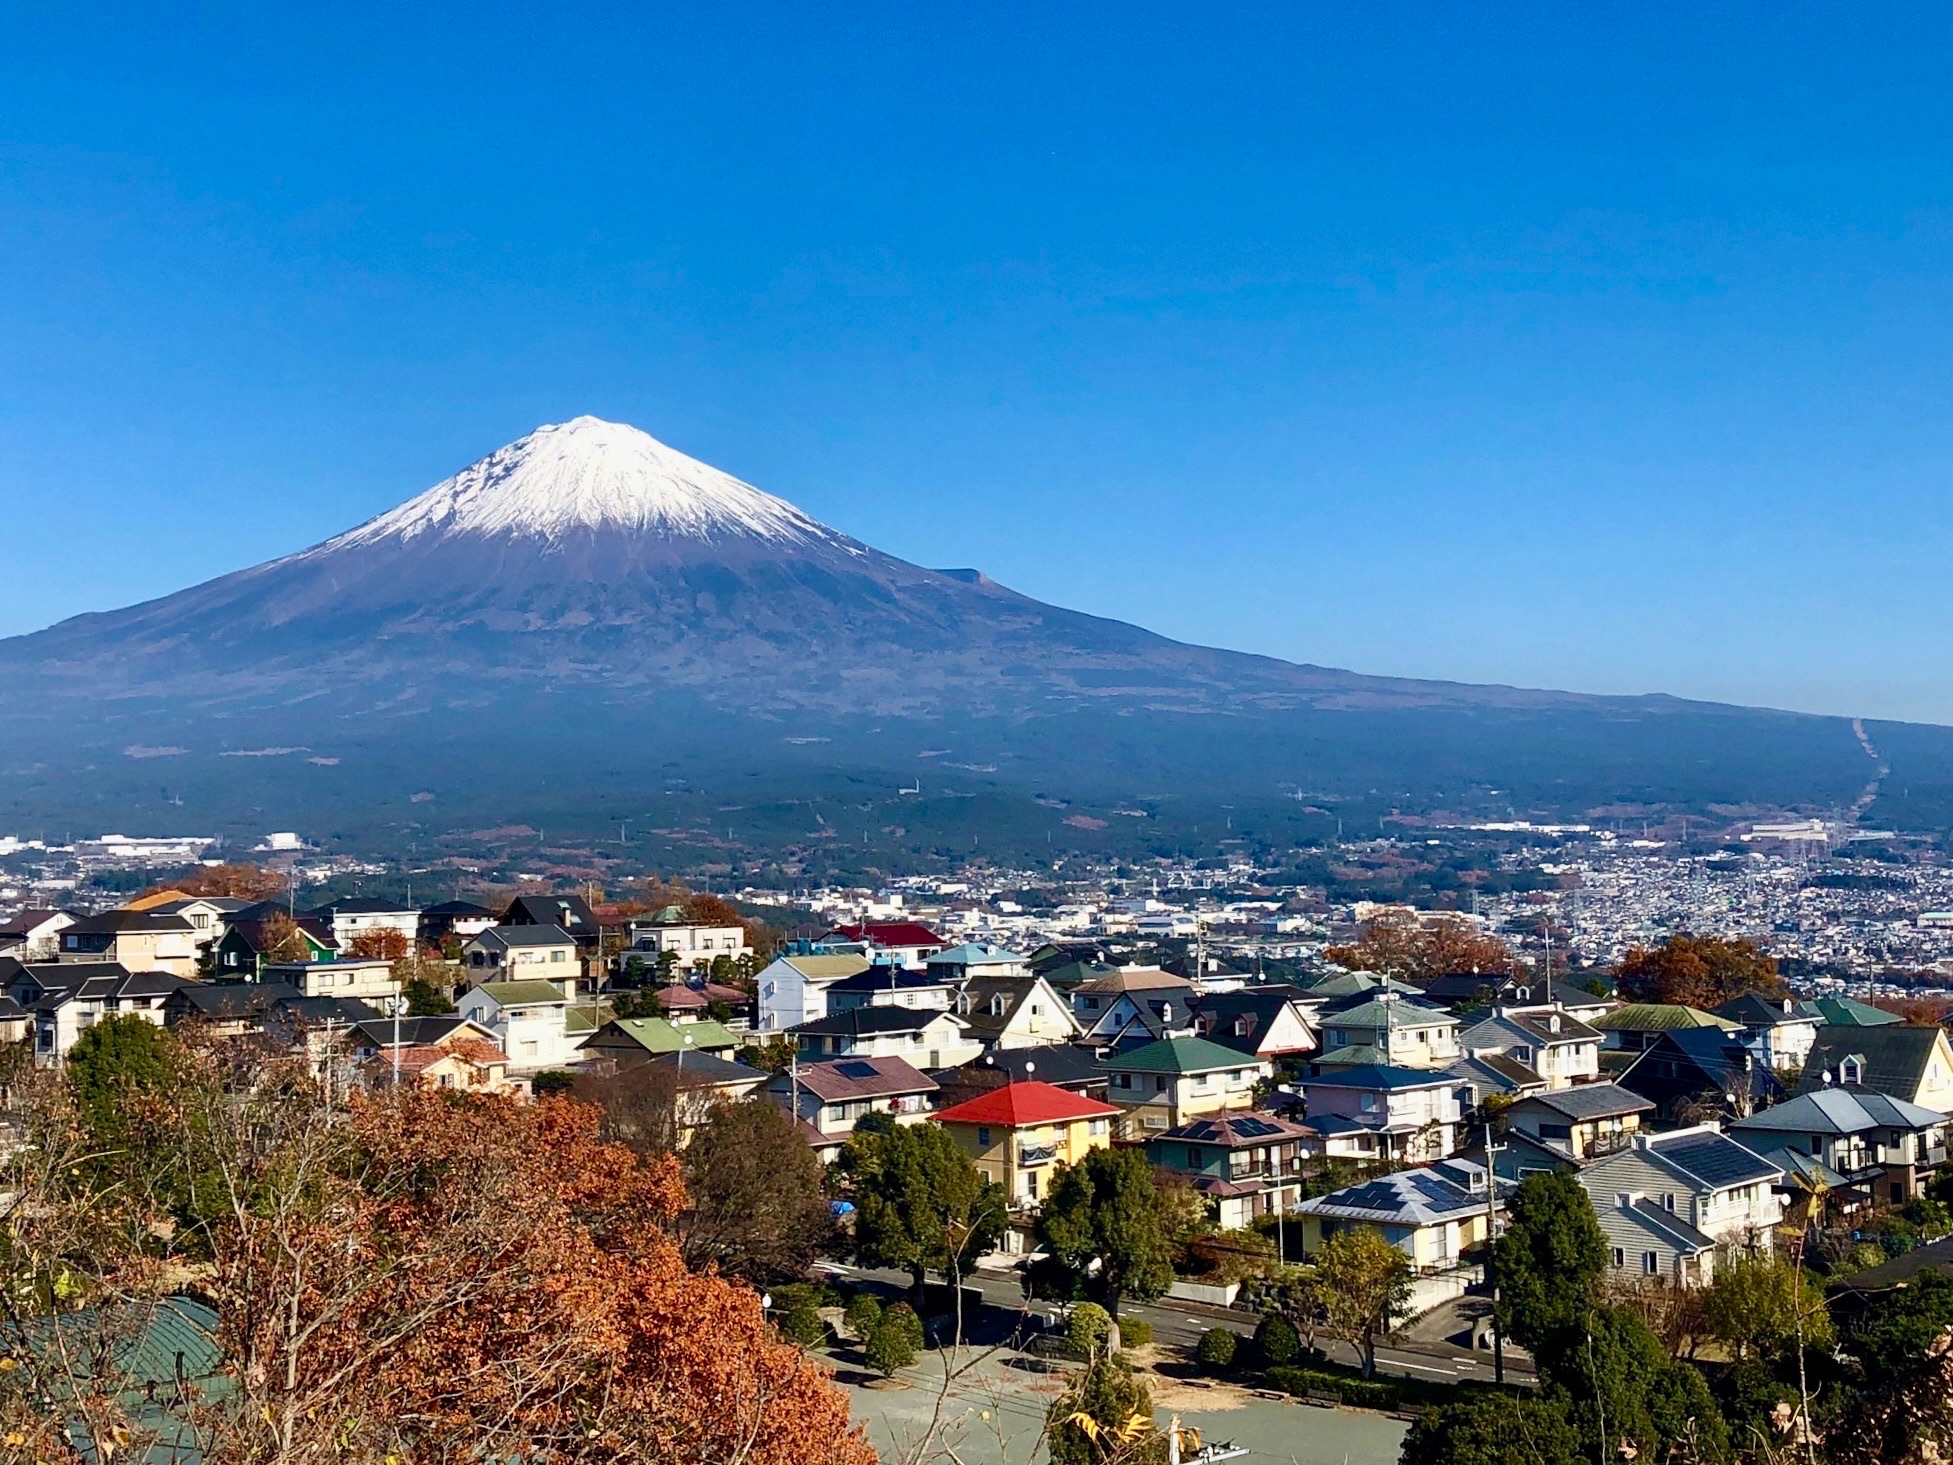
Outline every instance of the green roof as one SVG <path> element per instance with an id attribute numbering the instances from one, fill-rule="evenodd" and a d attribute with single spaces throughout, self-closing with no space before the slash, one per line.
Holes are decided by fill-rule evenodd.
<path id="1" fill-rule="evenodd" d="M 628 1018 L 616 1020 L 608 1026 L 651 1053 L 670 1053 L 687 1046 L 700 1051 L 711 1051 L 738 1047 L 739 1039 L 717 1021 L 706 1020 L 677 1024 L 662 1018 Z"/>
<path id="2" fill-rule="evenodd" d="M 1826 1023 L 1835 1026 L 1883 1026 L 1901 1023 L 1902 1019 L 1897 1014 L 1845 997 L 1819 997 L 1811 1005 L 1816 1007 Z"/>
<path id="3" fill-rule="evenodd" d="M 1674 1004 L 1630 1003 L 1615 1009 L 1594 1020 L 1592 1026 L 1604 1031 L 1663 1031 L 1708 1028 L 1715 1028 L 1727 1032 L 1740 1031 L 1741 1024 L 1689 1006 Z"/>
<path id="4" fill-rule="evenodd" d="M 1252 1066 L 1257 1061 L 1250 1056 L 1200 1037 L 1185 1036 L 1161 1039 L 1104 1059 L 1104 1066 L 1110 1070 L 1175 1074 L 1195 1073 Z"/>
<path id="5" fill-rule="evenodd" d="M 553 983 L 539 978 L 482 984 L 479 989 L 503 1007 L 562 1002 L 566 1001 L 564 992 Z"/>

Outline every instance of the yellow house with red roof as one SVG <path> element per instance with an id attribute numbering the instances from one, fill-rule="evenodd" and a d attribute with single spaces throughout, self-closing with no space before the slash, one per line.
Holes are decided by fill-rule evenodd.
<path id="1" fill-rule="evenodd" d="M 979 1171 L 1006 1190 L 1015 1224 L 1005 1246 L 1013 1251 L 1022 1247 L 1028 1220 L 1049 1188 L 1057 1165 L 1078 1163 L 1089 1151 L 1110 1145 L 1112 1120 L 1122 1112 L 1117 1107 L 1044 1082 L 1031 1080 L 1007 1083 L 938 1113 L 933 1117 L 974 1160 Z"/>

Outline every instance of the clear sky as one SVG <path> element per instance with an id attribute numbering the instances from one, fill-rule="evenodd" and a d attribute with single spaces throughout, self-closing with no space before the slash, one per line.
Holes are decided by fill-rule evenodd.
<path id="1" fill-rule="evenodd" d="M 425 6 L 16 7 L 0 57 L 0 504 L 6 509 L 0 634 L 153 595 L 303 546 L 397 502 L 537 424 L 587 412 L 632 422 L 891 552 L 934 566 L 975 565 L 1024 592 L 1200 641 L 1375 672 L 1721 699 L 1952 722 L 1953 412 L 1953 15 L 1943 7 L 1652 5 Z"/>

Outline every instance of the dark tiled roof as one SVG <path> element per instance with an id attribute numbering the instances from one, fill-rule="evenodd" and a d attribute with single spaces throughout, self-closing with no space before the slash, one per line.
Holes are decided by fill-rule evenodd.
<path id="1" fill-rule="evenodd" d="M 1614 1083 L 1594 1083 L 1533 1095 L 1521 1103 L 1542 1105 L 1576 1122 L 1648 1112 L 1655 1107 L 1648 1099 Z"/>
<path id="2" fill-rule="evenodd" d="M 957 1020 L 955 1015 L 939 1009 L 876 1005 L 853 1008 L 800 1024 L 786 1031 L 796 1036 L 853 1036 L 919 1032 L 930 1024 L 944 1019 Z"/>
<path id="3" fill-rule="evenodd" d="M 1723 1189 L 1744 1184 L 1774 1179 L 1779 1172 L 1776 1167 L 1727 1136 L 1706 1131 L 1694 1133 L 1684 1132 L 1654 1138 L 1650 1146 L 1656 1153 L 1711 1189 Z"/>
<path id="4" fill-rule="evenodd" d="M 127 933 L 172 933 L 191 932 L 193 928 L 187 919 L 181 916 L 145 911 L 111 910 L 79 920 L 62 931 L 62 936 L 109 935 Z"/>
<path id="5" fill-rule="evenodd" d="M 497 941 L 508 947 L 535 947 L 573 945 L 575 938 L 561 926 L 552 925 L 504 925 L 489 927 L 473 939 L 492 944 Z"/>
<path id="6" fill-rule="evenodd" d="M 1834 1084 L 1842 1080 L 1842 1065 L 1847 1058 L 1861 1058 L 1863 1067 L 1861 1086 L 1908 1098 L 1919 1091 L 1929 1062 L 1943 1033 L 1938 1027 L 1880 1026 L 1827 1026 L 1820 1028 L 1800 1079 L 1799 1090 L 1806 1093 L 1826 1087 L 1825 1074 L 1829 1069 Z"/>
<path id="7" fill-rule="evenodd" d="M 327 919 L 339 916 L 374 914 L 392 914 L 414 916 L 418 914 L 412 907 L 397 902 L 371 897 L 353 896 L 334 901 L 311 908 L 306 914 Z"/>

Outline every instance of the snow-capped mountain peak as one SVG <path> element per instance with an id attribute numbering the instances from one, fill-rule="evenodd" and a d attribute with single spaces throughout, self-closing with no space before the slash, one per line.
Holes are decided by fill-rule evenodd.
<path id="1" fill-rule="evenodd" d="M 428 536 L 510 536 L 556 540 L 580 531 L 605 530 L 707 539 L 742 538 L 789 542 L 840 538 L 792 505 L 671 448 L 635 427 L 584 415 L 561 424 L 543 426 L 403 504 L 319 546 L 313 554 L 390 540 L 411 541 Z"/>

